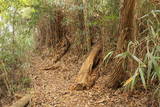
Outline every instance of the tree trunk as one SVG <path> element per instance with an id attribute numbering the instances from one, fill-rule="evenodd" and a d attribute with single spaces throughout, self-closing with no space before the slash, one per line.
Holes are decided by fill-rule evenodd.
<path id="1" fill-rule="evenodd" d="M 120 17 L 120 23 L 118 32 L 119 36 L 118 40 L 117 45 L 116 55 L 125 52 L 127 50 L 127 46 L 129 42 L 135 40 L 136 34 L 136 29 L 134 22 L 135 24 L 135 14 L 136 0 L 121 0 Z M 127 60 L 125 59 L 120 58 L 116 58 L 113 62 L 114 62 L 113 70 L 114 71 L 110 73 L 107 79 L 108 79 L 107 84 L 108 87 L 117 88 L 126 78 L 127 80 L 127 74 L 125 73 L 126 69 L 126 67 L 125 66 L 129 64 L 126 64 Z"/>
<path id="2" fill-rule="evenodd" d="M 80 42 L 81 47 L 84 51 L 85 50 L 89 51 L 91 48 L 91 36 L 89 34 L 88 18 L 88 12 L 87 5 L 88 5 L 86 0 L 77 0 L 76 3 L 78 6 L 83 6 L 83 9 L 79 9 L 78 12 L 78 22 L 79 20 L 78 24 L 79 22 L 78 26 L 79 34 L 79 38 L 78 38 Z"/>
<path id="3" fill-rule="evenodd" d="M 88 0 L 83 0 L 83 5 L 84 7 L 83 11 L 84 17 L 84 29 L 86 41 L 86 45 L 87 51 L 90 51 L 91 47 L 91 38 L 89 34 L 91 34 L 89 32 L 88 19 L 88 11 L 87 4 Z"/>

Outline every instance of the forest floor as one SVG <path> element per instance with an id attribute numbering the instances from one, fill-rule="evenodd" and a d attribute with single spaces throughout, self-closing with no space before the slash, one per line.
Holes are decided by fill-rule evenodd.
<path id="1" fill-rule="evenodd" d="M 104 86 L 105 82 L 106 74 L 102 73 L 100 77 L 94 86 L 89 90 L 80 91 L 76 91 L 70 90 L 70 86 L 73 84 L 77 74 L 80 68 L 86 57 L 86 56 L 81 57 L 79 58 L 75 55 L 70 52 L 68 52 L 63 58 L 54 65 L 54 70 L 43 70 L 43 67 L 44 68 L 50 64 L 52 64 L 52 61 L 47 58 L 43 59 L 39 56 L 38 55 L 33 57 L 32 58 L 32 67 L 30 71 L 31 76 L 32 80 L 32 87 L 34 90 L 34 96 L 32 102 L 32 106 L 35 107 L 156 107 L 153 105 L 154 101 L 149 99 L 151 99 L 151 94 L 150 92 L 146 92 L 142 89 L 133 91 L 135 92 L 127 92 L 121 89 L 116 90 L 108 89 Z"/>

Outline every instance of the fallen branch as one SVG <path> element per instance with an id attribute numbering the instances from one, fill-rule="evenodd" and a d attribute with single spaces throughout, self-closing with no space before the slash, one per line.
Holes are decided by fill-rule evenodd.
<path id="1" fill-rule="evenodd" d="M 32 97 L 29 93 L 28 95 L 25 96 L 12 105 L 11 107 L 26 107 L 26 105 L 28 105 Z"/>

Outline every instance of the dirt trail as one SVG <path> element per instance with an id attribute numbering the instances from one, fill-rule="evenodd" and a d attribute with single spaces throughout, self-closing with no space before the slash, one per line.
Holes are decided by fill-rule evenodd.
<path id="1" fill-rule="evenodd" d="M 33 63 L 31 72 L 32 81 L 32 85 L 34 89 L 35 94 L 32 102 L 34 107 L 147 107 L 148 103 L 147 104 L 148 99 L 149 98 L 143 95 L 146 94 L 142 92 L 138 92 L 133 95 L 122 91 L 121 89 L 117 90 L 113 90 L 105 89 L 104 87 L 105 79 L 105 75 L 102 75 L 99 79 L 96 84 L 92 89 L 83 91 L 71 91 L 68 89 L 71 84 L 73 84 L 75 78 L 85 58 L 85 57 L 81 58 L 78 60 L 77 56 L 74 55 L 70 53 L 69 53 L 62 58 L 55 66 L 57 66 L 58 67 L 54 70 L 42 70 L 40 69 L 48 65 L 52 61 L 43 60 L 39 57 L 33 57 Z"/>

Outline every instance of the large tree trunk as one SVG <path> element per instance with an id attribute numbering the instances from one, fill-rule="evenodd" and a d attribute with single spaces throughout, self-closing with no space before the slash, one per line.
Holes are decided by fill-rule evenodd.
<path id="1" fill-rule="evenodd" d="M 118 39 L 117 46 L 116 55 L 122 53 L 126 51 L 129 41 L 131 41 L 135 40 L 136 35 L 135 18 L 136 18 L 135 15 L 136 0 L 121 0 L 121 3 L 120 18 L 119 32 L 118 30 L 119 37 Z M 126 71 L 126 67 L 125 66 L 129 64 L 126 64 L 127 60 L 125 59 L 120 58 L 116 58 L 113 63 L 114 63 L 113 70 L 114 71 L 110 73 L 107 79 L 108 79 L 107 84 L 108 87 L 116 88 L 125 80 L 127 76 L 125 72 Z"/>

